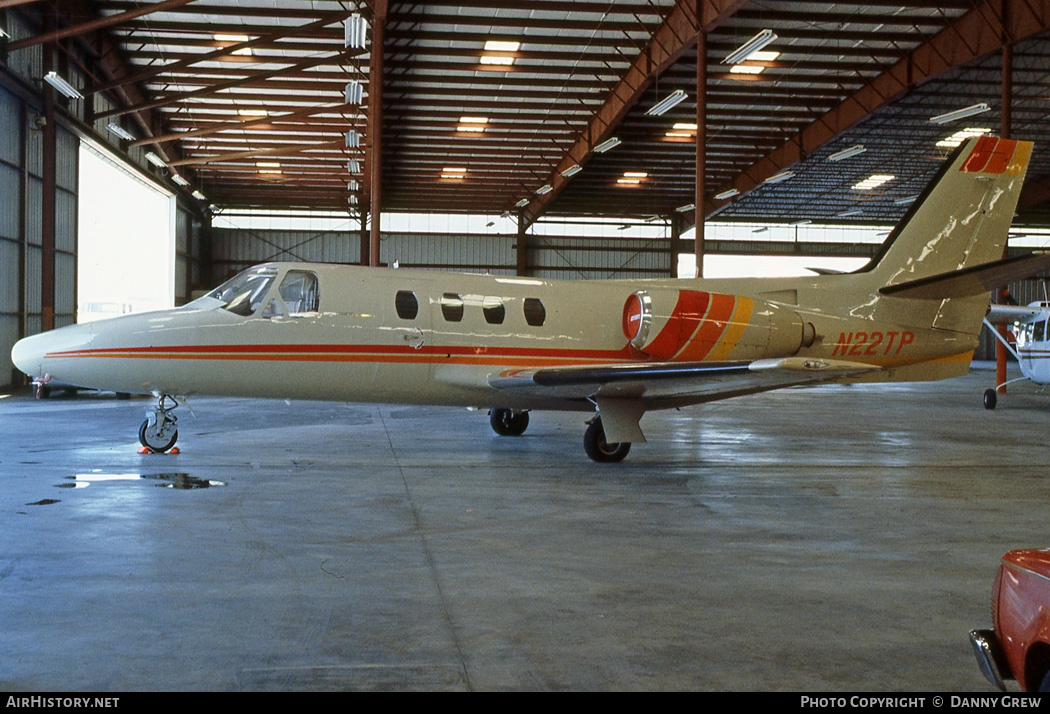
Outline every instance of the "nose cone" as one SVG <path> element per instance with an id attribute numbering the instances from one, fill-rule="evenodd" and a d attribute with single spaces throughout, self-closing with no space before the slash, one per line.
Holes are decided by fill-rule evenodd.
<path id="1" fill-rule="evenodd" d="M 11 353 L 12 361 L 19 370 L 32 377 L 42 377 L 48 374 L 55 376 L 54 364 L 58 355 L 84 347 L 91 337 L 92 332 L 88 326 L 73 325 L 31 336 L 18 341 L 14 346 Z"/>

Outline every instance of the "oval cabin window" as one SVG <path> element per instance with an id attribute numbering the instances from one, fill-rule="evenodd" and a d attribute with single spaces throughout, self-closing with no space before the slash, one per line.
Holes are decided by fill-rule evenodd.
<path id="1" fill-rule="evenodd" d="M 486 322 L 490 324 L 503 324 L 505 317 L 505 307 L 503 303 L 499 298 L 493 297 L 485 297 L 483 301 L 483 311 Z"/>
<path id="2" fill-rule="evenodd" d="M 412 320 L 416 318 L 418 313 L 418 300 L 413 292 L 403 290 L 397 292 L 395 298 L 395 308 L 399 317 L 404 320 Z"/>
<path id="3" fill-rule="evenodd" d="M 453 322 L 458 322 L 462 320 L 464 311 L 464 307 L 462 299 L 458 294 L 450 293 L 444 293 L 440 303 L 442 314 L 446 321 Z"/>
<path id="4" fill-rule="evenodd" d="M 545 309 L 541 300 L 534 298 L 526 298 L 524 302 L 524 315 L 527 323 L 531 326 L 543 326 L 546 314 Z"/>

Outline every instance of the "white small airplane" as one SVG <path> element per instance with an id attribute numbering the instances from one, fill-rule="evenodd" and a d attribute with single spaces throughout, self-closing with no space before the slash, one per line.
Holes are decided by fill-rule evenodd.
<path id="1" fill-rule="evenodd" d="M 633 442 L 645 441 L 639 422 L 645 411 L 685 406 L 796 385 L 943 379 L 967 373 L 992 289 L 1050 265 L 1050 253 L 1000 261 L 1033 144 L 984 136 L 960 146 L 894 230 L 870 265 L 854 273 L 778 279 L 564 281 L 301 263 L 270 263 L 246 270 L 207 295 L 177 309 L 120 317 L 56 330 L 19 340 L 11 353 L 16 366 L 31 376 L 113 391 L 152 394 L 158 399 L 138 432 L 143 446 L 160 453 L 173 447 L 178 436 L 174 409 L 182 398 L 195 394 L 488 407 L 492 429 L 502 435 L 519 435 L 526 429 L 530 410 L 574 410 L 594 413 L 584 436 L 586 454 L 599 462 L 622 461 Z"/>
<path id="2" fill-rule="evenodd" d="M 1040 385 L 1050 384 L 1050 334 L 1047 323 L 1050 313 L 1050 300 L 1032 302 L 1026 306 L 992 304 L 984 321 L 991 332 L 1017 360 L 1023 376 L 1003 383 L 984 392 L 983 401 L 986 409 L 996 409 L 998 389 L 1017 381 L 1028 380 Z M 1004 322 L 1014 334 L 1016 345 L 1011 344 L 996 328 Z"/>

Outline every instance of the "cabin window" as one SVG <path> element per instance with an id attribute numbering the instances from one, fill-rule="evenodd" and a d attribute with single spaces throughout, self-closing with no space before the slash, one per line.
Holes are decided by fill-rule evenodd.
<path id="1" fill-rule="evenodd" d="M 502 301 L 496 297 L 485 297 L 482 306 L 485 319 L 488 324 L 503 324 L 505 317 L 505 307 Z"/>
<path id="2" fill-rule="evenodd" d="M 418 300 L 416 296 L 412 291 L 402 290 L 396 293 L 395 300 L 395 307 L 398 317 L 404 320 L 412 320 L 416 318 L 418 314 Z"/>
<path id="3" fill-rule="evenodd" d="M 315 273 L 306 271 L 292 270 L 287 273 L 278 290 L 280 299 L 289 315 L 308 313 L 319 311 L 319 299 L 318 280 Z"/>
<path id="4" fill-rule="evenodd" d="M 526 298 L 524 301 L 524 315 L 527 323 L 531 326 L 543 326 L 545 320 L 546 314 L 544 306 L 540 299 L 533 298 Z"/>
<path id="5" fill-rule="evenodd" d="M 440 304 L 442 313 L 446 321 L 453 322 L 460 322 L 463 317 L 464 307 L 462 299 L 458 294 L 450 293 L 443 293 Z"/>
<path id="6" fill-rule="evenodd" d="M 1046 323 L 1042 321 L 1034 323 L 1031 338 L 1031 340 L 1036 342 L 1045 340 L 1045 329 Z"/>

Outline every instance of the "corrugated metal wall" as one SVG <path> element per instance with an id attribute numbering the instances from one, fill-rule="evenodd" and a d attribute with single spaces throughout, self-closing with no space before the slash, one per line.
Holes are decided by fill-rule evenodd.
<path id="1" fill-rule="evenodd" d="M 540 236 L 529 236 L 529 274 L 539 277 L 569 279 L 638 278 L 670 276 L 670 241 L 661 239 L 605 239 Z M 215 284 L 249 265 L 270 261 L 358 263 L 360 242 L 358 231 L 332 232 L 217 228 L 212 231 Z M 516 235 L 453 235 L 426 233 L 387 233 L 382 235 L 380 256 L 382 264 L 418 268 L 513 275 L 516 270 Z"/>
<path id="2" fill-rule="evenodd" d="M 10 360 L 10 347 L 22 336 L 24 315 L 22 306 L 23 266 L 22 192 L 24 169 L 24 122 L 21 104 L 8 92 L 0 90 L 0 384 L 13 380 L 13 366 Z"/>

